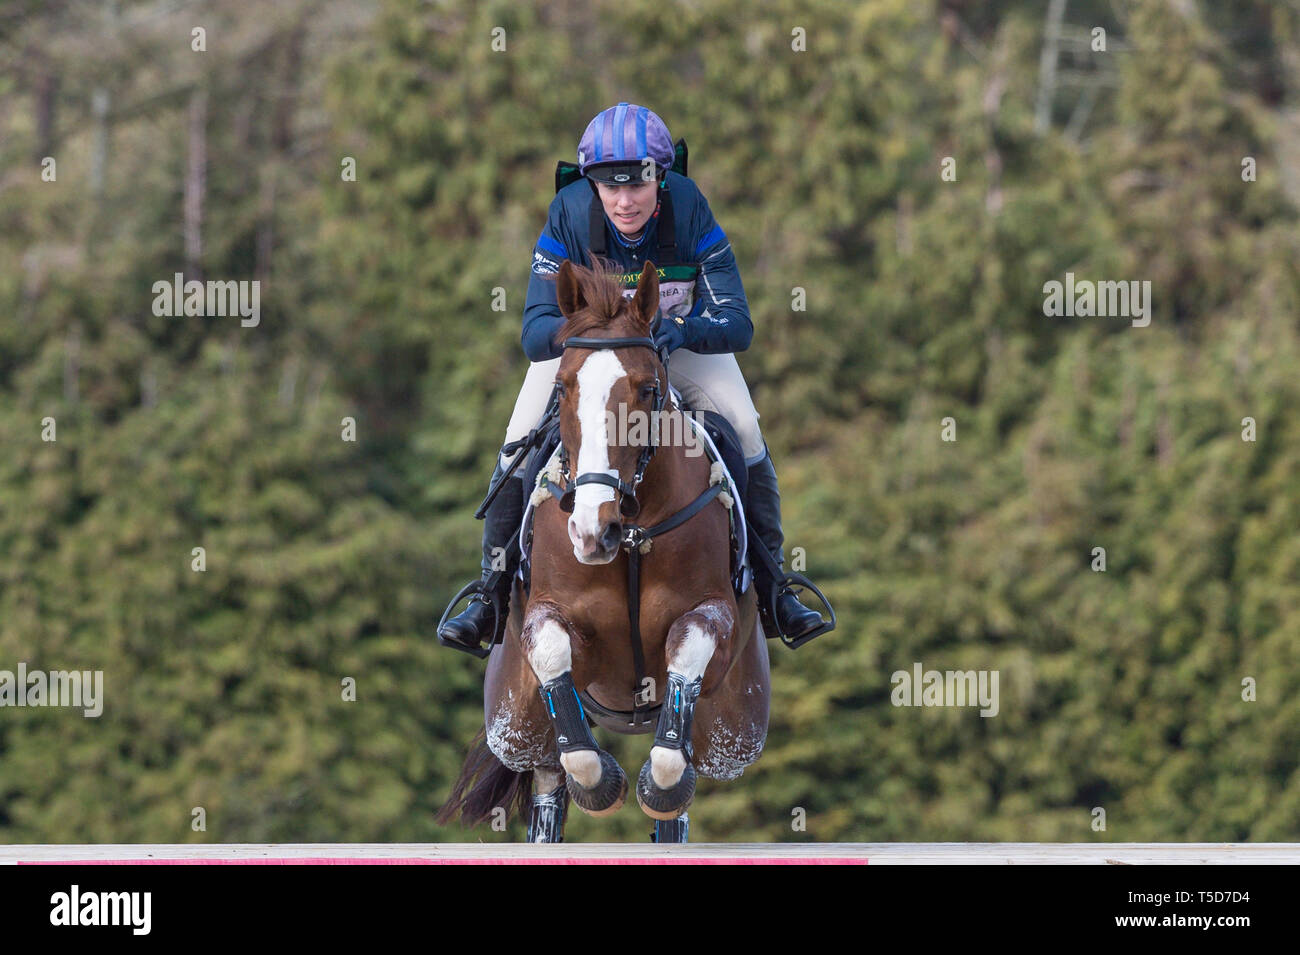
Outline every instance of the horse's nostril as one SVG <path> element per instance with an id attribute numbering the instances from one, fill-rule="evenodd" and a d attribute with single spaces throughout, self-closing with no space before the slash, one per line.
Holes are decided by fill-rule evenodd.
<path id="1" fill-rule="evenodd" d="M 614 550 L 618 545 L 622 536 L 622 528 L 620 523 L 610 523 L 606 528 L 601 537 L 601 543 L 606 550 Z"/>

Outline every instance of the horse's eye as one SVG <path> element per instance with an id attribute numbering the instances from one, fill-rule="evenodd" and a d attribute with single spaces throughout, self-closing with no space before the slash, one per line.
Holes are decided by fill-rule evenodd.
<path id="1" fill-rule="evenodd" d="M 566 392 L 565 387 L 563 383 L 557 380 L 555 383 L 558 395 L 560 398 L 564 398 L 566 396 Z"/>
<path id="2" fill-rule="evenodd" d="M 655 385 L 644 385 L 640 390 L 640 399 L 649 401 L 648 400 L 652 399 L 656 391 Z"/>

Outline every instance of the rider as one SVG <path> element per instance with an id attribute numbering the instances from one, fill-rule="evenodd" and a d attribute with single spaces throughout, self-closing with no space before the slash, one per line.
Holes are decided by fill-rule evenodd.
<path id="1" fill-rule="evenodd" d="M 548 219 L 534 248 L 521 342 L 531 363 L 506 432 L 506 444 L 526 436 L 545 412 L 562 354 L 554 335 L 565 322 L 558 305 L 554 275 L 565 258 L 587 265 L 593 253 L 613 261 L 631 295 L 644 262 L 653 260 L 660 275 L 660 312 L 653 329 L 655 343 L 671 352 L 670 381 L 694 409 L 718 411 L 731 423 L 740 439 L 748 473 L 747 518 L 779 565 L 784 559 L 777 478 L 746 383 L 733 353 L 748 348 L 754 328 L 731 246 L 694 181 L 672 170 L 675 149 L 664 121 L 648 108 L 622 102 L 599 113 L 589 124 L 578 146 L 578 168 L 584 178 L 562 187 L 550 204 Z M 508 547 L 521 522 L 525 498 L 521 478 L 512 476 L 487 510 L 482 547 L 483 585 L 489 585 L 493 570 L 502 571 L 495 589 L 501 608 L 494 634 L 490 596 L 476 593 L 466 610 L 443 625 L 438 636 L 468 648 L 493 641 L 505 626 L 511 584 L 520 556 L 518 546 Z M 759 560 L 751 560 L 766 636 L 797 638 L 823 625 L 821 614 L 803 605 L 790 587 L 782 586 L 777 597 L 775 622 L 768 617 L 771 593 L 780 583 Z M 498 480 L 519 451 L 499 456 L 491 484 Z M 660 212 L 670 208 L 672 228 L 659 235 Z M 604 213 L 594 207 L 593 193 Z"/>

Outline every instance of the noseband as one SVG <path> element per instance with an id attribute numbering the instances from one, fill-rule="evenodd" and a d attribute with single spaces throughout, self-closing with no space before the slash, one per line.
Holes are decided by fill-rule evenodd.
<path id="1" fill-rule="evenodd" d="M 651 441 L 641 451 L 633 478 L 629 483 L 609 474 L 600 472 L 586 472 L 569 481 L 569 458 L 567 450 L 561 443 L 560 460 L 563 481 L 568 485 L 559 500 L 559 506 L 566 512 L 573 512 L 576 489 L 584 484 L 602 484 L 613 488 L 618 496 L 620 514 L 627 519 L 636 519 L 641 509 L 636 496 L 637 490 L 644 477 L 644 473 L 657 446 L 656 428 L 650 428 Z M 611 350 L 628 347 L 645 347 L 656 353 L 667 374 L 667 353 L 660 353 L 652 339 L 648 337 L 622 337 L 608 338 L 570 337 L 561 344 L 561 349 L 582 348 L 597 350 Z M 658 421 L 664 406 L 666 394 L 656 371 L 652 421 Z"/>

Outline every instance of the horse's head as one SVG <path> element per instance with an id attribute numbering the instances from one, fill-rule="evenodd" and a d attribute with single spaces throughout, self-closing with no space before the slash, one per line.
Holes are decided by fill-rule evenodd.
<path id="1" fill-rule="evenodd" d="M 571 345 L 564 350 L 558 373 L 561 436 L 570 471 L 572 512 L 567 526 L 576 559 L 585 564 L 609 564 L 617 555 L 623 533 L 622 519 L 636 515 L 635 481 L 654 432 L 653 414 L 658 399 L 668 391 L 667 375 L 654 350 L 643 345 L 602 348 Z M 556 338 L 561 344 L 569 339 L 649 338 L 659 300 L 659 280 L 653 263 L 646 262 L 631 300 L 625 298 L 620 283 L 597 261 L 591 270 L 564 261 L 557 276 L 557 299 L 566 321 Z"/>

